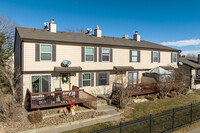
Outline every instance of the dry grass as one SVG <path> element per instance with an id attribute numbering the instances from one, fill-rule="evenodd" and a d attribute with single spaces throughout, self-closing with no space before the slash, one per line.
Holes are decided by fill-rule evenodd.
<path id="1" fill-rule="evenodd" d="M 198 122 L 197 122 L 191 125 L 186 126 L 182 128 L 176 130 L 172 133 L 188 133 L 188 132 L 193 130 L 197 128 L 200 128 L 200 121 Z"/>
<path id="2" fill-rule="evenodd" d="M 200 90 L 197 90 L 196 93 L 186 95 L 182 95 L 177 97 L 172 98 L 168 98 L 154 101 L 150 101 L 141 103 L 134 103 L 129 105 L 129 106 L 130 107 L 125 109 L 123 114 L 125 118 L 123 119 L 122 120 L 123 123 L 134 120 L 144 117 L 148 117 L 151 113 L 153 115 L 171 110 L 174 108 L 178 108 L 186 106 L 191 104 L 200 103 Z M 110 122 L 99 124 L 97 124 L 79 129 L 79 130 L 83 130 L 85 131 L 95 129 L 101 129 L 110 126 L 116 125 L 120 122 L 118 121 L 114 122 Z M 78 131 L 76 130 L 72 130 L 74 131 L 69 131 L 71 132 Z M 131 109 L 132 108 L 134 109 Z"/>

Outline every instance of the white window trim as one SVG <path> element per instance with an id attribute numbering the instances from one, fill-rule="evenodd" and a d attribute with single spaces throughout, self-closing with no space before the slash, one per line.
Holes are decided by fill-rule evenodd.
<path id="1" fill-rule="evenodd" d="M 159 63 L 159 51 L 153 51 L 153 63 Z M 154 53 L 157 52 L 158 53 L 158 57 L 157 55 L 158 58 L 158 61 L 156 61 L 158 62 L 154 61 Z"/>
<path id="2" fill-rule="evenodd" d="M 102 48 L 101 51 L 101 56 L 102 62 L 110 62 L 110 58 L 111 50 L 110 48 Z M 103 61 L 103 49 L 109 49 L 109 54 L 108 57 L 109 55 L 109 60 L 107 61 Z"/>
<path id="3" fill-rule="evenodd" d="M 139 72 L 137 71 L 129 71 L 128 70 L 127 76 L 130 76 L 128 74 L 131 73 L 137 73 L 137 82 L 138 84 L 139 76 Z M 128 83 L 129 83 L 129 82 L 128 81 Z"/>
<path id="4" fill-rule="evenodd" d="M 82 73 L 82 87 L 91 87 L 91 72 L 84 72 L 86 73 Z M 88 79 L 84 80 L 83 77 L 84 74 L 90 74 L 90 79 Z M 83 81 L 88 81 L 89 80 L 90 81 L 90 85 L 89 86 L 85 86 L 83 85 Z"/>
<path id="5" fill-rule="evenodd" d="M 172 52 L 172 63 L 176 63 L 177 61 L 177 53 L 176 52 Z M 173 61 L 174 57 L 173 59 L 173 54 L 176 54 L 176 62 Z"/>
<path id="6" fill-rule="evenodd" d="M 50 44 L 40 44 L 40 61 L 52 61 L 52 45 Z M 51 53 L 51 60 L 42 60 L 41 58 L 41 54 L 43 53 Z M 51 46 L 51 52 L 45 52 L 41 52 L 41 45 L 44 45 Z"/>
<path id="7" fill-rule="evenodd" d="M 131 62 L 138 62 L 138 50 L 131 50 Z M 137 52 L 137 56 L 133 56 L 132 53 L 132 51 L 136 51 Z M 132 58 L 133 57 L 137 57 L 137 61 L 133 61 Z"/>
<path id="8" fill-rule="evenodd" d="M 105 85 L 99 85 L 99 77 L 98 78 L 98 86 L 109 86 L 109 82 L 107 77 L 109 76 L 107 72 L 99 72 L 97 76 L 96 75 L 96 79 L 98 75 L 99 76 L 99 73 L 106 73 L 107 74 L 106 81 L 107 79 L 107 84 Z"/>
<path id="9" fill-rule="evenodd" d="M 94 47 L 85 47 L 85 62 L 94 62 Z M 86 54 L 86 48 L 93 48 L 93 54 Z M 93 61 L 87 61 L 86 59 L 86 55 L 93 55 Z"/>
<path id="10" fill-rule="evenodd" d="M 50 87 L 51 91 L 49 92 L 52 92 L 52 82 L 53 84 L 52 79 L 52 75 L 50 74 L 31 74 L 30 77 L 30 90 L 32 93 L 32 76 L 47 76 L 45 75 L 50 76 L 50 80 L 51 82 Z M 42 81 L 41 79 L 41 83 L 42 85 Z M 40 91 L 39 93 L 41 93 Z"/>

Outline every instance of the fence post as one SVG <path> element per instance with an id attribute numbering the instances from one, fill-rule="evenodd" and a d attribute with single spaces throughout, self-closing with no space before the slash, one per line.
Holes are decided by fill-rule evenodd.
<path id="1" fill-rule="evenodd" d="M 192 104 L 191 104 L 190 117 L 190 124 L 192 124 Z"/>
<path id="2" fill-rule="evenodd" d="M 151 133 L 152 129 L 152 114 L 150 114 L 150 133 Z"/>
<path id="3" fill-rule="evenodd" d="M 121 120 L 120 123 L 120 133 L 122 133 L 121 130 Z"/>
<path id="4" fill-rule="evenodd" d="M 174 119 L 175 111 L 173 107 L 172 114 L 172 131 L 174 131 Z"/>

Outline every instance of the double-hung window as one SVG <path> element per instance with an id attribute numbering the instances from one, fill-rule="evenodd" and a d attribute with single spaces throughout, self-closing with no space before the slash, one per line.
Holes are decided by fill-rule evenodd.
<path id="1" fill-rule="evenodd" d="M 51 91 L 51 75 L 35 75 L 31 77 L 32 83 L 31 88 L 32 86 L 32 93 L 47 92 Z"/>
<path id="2" fill-rule="evenodd" d="M 88 61 L 94 61 L 94 48 L 92 47 L 85 47 L 85 60 Z"/>
<path id="3" fill-rule="evenodd" d="M 137 84 L 138 80 L 138 72 L 128 72 L 128 84 Z"/>
<path id="4" fill-rule="evenodd" d="M 102 48 L 102 61 L 110 61 L 110 48 Z"/>
<path id="5" fill-rule="evenodd" d="M 51 61 L 52 59 L 52 45 L 45 44 L 41 44 L 40 47 L 40 60 L 47 61 Z"/>
<path id="6" fill-rule="evenodd" d="M 138 51 L 136 50 L 131 50 L 131 62 L 138 62 Z"/>
<path id="7" fill-rule="evenodd" d="M 102 72 L 98 73 L 98 85 L 108 85 L 108 81 L 107 74 L 109 73 L 105 72 Z"/>
<path id="8" fill-rule="evenodd" d="M 153 62 L 159 62 L 159 52 L 157 51 L 153 51 Z"/>
<path id="9" fill-rule="evenodd" d="M 177 53 L 172 53 L 172 62 L 177 62 Z"/>
<path id="10" fill-rule="evenodd" d="M 82 77 L 83 86 L 91 86 L 91 73 L 84 73 L 83 72 Z"/>

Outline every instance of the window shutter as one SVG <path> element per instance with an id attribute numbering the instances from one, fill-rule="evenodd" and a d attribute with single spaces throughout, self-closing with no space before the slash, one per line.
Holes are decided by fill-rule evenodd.
<path id="1" fill-rule="evenodd" d="M 109 82 L 110 72 L 107 72 L 107 85 L 109 85 Z"/>
<path id="2" fill-rule="evenodd" d="M 173 53 L 171 53 L 171 63 L 173 63 Z"/>
<path id="3" fill-rule="evenodd" d="M 153 51 L 151 51 L 151 63 L 153 63 Z"/>
<path id="4" fill-rule="evenodd" d="M 82 85 L 82 73 L 79 73 L 79 86 L 81 89 Z"/>
<path id="5" fill-rule="evenodd" d="M 84 62 L 85 62 L 85 47 L 82 47 L 81 50 L 81 61 Z"/>
<path id="6" fill-rule="evenodd" d="M 102 48 L 99 48 L 99 62 L 103 61 L 102 60 Z"/>
<path id="7" fill-rule="evenodd" d="M 97 62 L 97 48 L 94 48 L 94 62 Z"/>
<path id="8" fill-rule="evenodd" d="M 56 61 L 56 45 L 52 45 L 52 61 Z"/>
<path id="9" fill-rule="evenodd" d="M 99 74 L 100 73 L 96 72 L 96 86 L 99 86 Z"/>
<path id="10" fill-rule="evenodd" d="M 130 56 L 129 57 L 129 61 L 132 62 L 132 51 L 131 49 L 129 54 Z"/>
<path id="11" fill-rule="evenodd" d="M 110 48 L 110 62 L 114 61 L 113 60 L 113 50 L 114 49 Z"/>
<path id="12" fill-rule="evenodd" d="M 94 72 L 91 72 L 91 85 L 93 88 L 94 84 Z"/>
<path id="13" fill-rule="evenodd" d="M 137 62 L 140 62 L 140 51 L 138 50 Z"/>
<path id="14" fill-rule="evenodd" d="M 35 44 L 35 61 L 40 61 L 40 44 Z"/>
<path id="15" fill-rule="evenodd" d="M 158 52 L 159 56 L 158 62 L 160 63 L 160 52 Z"/>

